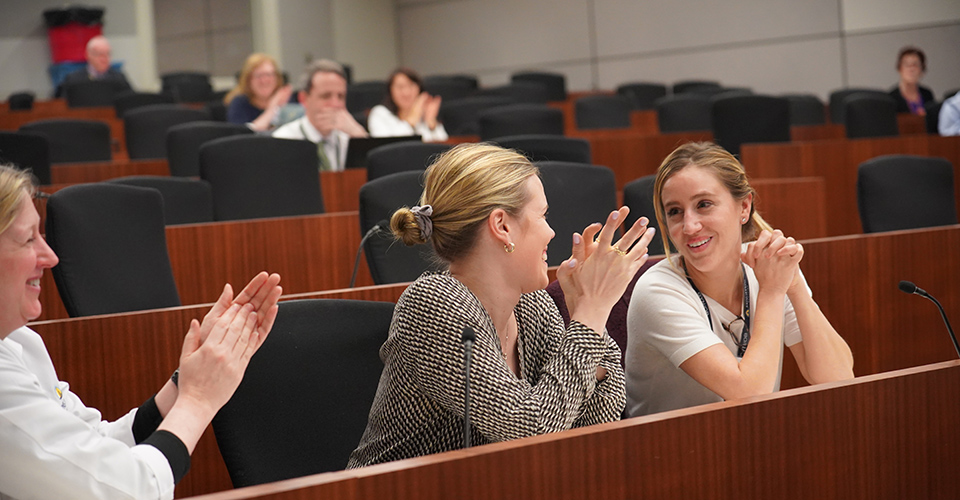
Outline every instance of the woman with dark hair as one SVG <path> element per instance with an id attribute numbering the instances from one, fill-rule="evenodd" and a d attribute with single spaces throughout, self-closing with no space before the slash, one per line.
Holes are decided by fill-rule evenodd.
<path id="1" fill-rule="evenodd" d="M 636 284 L 628 310 L 628 339 L 625 364 L 629 416 L 638 416 L 719 401 L 770 393 L 779 389 L 784 344 L 789 348 L 806 380 L 814 384 L 853 377 L 851 351 L 815 303 L 798 265 L 803 257 L 803 246 L 769 226 L 755 209 L 756 196 L 739 161 L 723 148 L 711 143 L 688 143 L 676 149 L 661 163 L 654 185 L 654 206 L 659 226 L 667 233 L 663 241 L 666 258 L 646 271 Z M 671 243 L 680 255 L 670 255 Z"/>
<path id="2" fill-rule="evenodd" d="M 422 90 L 422 81 L 414 71 L 406 68 L 398 68 L 389 76 L 389 91 L 383 103 L 372 108 L 368 117 L 368 127 L 371 137 L 386 137 L 420 135 L 425 142 L 445 141 L 448 137 L 443 125 L 437 120 L 441 102 L 441 96 L 431 96 Z"/>
<path id="3" fill-rule="evenodd" d="M 897 113 L 911 113 L 917 115 L 926 115 L 925 104 L 935 100 L 931 90 L 918 84 L 926 71 L 926 58 L 924 52 L 918 48 L 909 46 L 901 49 L 898 56 L 897 68 L 899 75 L 899 83 L 890 91 L 890 95 L 897 101 Z"/>

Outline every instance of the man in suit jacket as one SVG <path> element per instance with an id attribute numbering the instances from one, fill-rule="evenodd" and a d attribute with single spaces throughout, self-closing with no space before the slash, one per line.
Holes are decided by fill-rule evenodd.
<path id="1" fill-rule="evenodd" d="M 115 85 L 117 92 L 132 89 L 125 76 L 121 71 L 111 68 L 111 47 L 106 37 L 100 35 L 92 38 L 88 41 L 86 48 L 87 67 L 68 74 L 57 88 L 55 97 L 63 97 L 63 87 L 68 84 L 73 83 L 97 80 L 110 82 Z"/>

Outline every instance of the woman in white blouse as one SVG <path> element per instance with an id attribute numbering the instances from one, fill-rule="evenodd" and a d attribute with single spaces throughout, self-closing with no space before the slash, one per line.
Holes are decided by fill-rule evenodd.
<path id="1" fill-rule="evenodd" d="M 389 77 L 389 92 L 383 104 L 378 105 L 371 109 L 368 119 L 368 129 L 371 137 L 384 137 L 420 135 L 425 142 L 437 142 L 447 140 L 448 136 L 443 126 L 437 119 L 441 102 L 441 96 L 432 96 L 422 90 L 422 81 L 414 71 L 406 68 L 398 68 Z"/>

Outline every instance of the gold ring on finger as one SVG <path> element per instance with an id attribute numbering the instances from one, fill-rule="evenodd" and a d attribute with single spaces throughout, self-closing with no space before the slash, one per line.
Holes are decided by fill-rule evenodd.
<path id="1" fill-rule="evenodd" d="M 623 250 L 620 249 L 617 245 L 613 245 L 612 247 L 611 245 L 612 250 L 616 252 L 618 255 L 622 256 L 626 256 L 627 252 Z"/>

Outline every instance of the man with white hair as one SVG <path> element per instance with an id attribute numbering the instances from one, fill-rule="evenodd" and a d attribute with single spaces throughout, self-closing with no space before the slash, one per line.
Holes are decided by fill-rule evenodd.
<path id="1" fill-rule="evenodd" d="M 62 97 L 64 85 L 73 83 L 89 81 L 104 81 L 113 83 L 118 92 L 132 89 L 125 76 L 121 71 L 111 68 L 111 46 L 106 37 L 99 35 L 90 39 L 86 46 L 87 67 L 68 74 L 59 85 L 56 92 L 56 97 Z"/>

